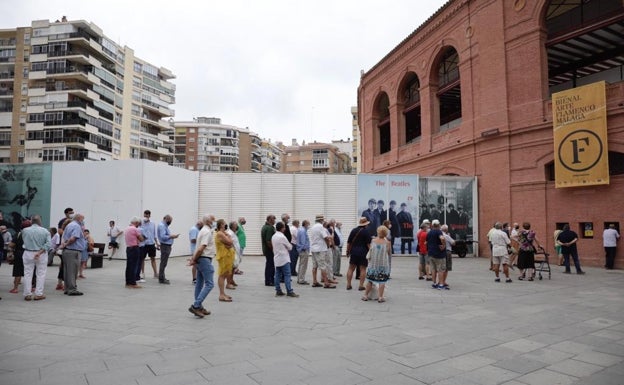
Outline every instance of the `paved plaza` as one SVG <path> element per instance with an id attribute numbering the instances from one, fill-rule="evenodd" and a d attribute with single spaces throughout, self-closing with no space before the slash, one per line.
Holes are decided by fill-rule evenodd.
<path id="1" fill-rule="evenodd" d="M 336 290 L 294 285 L 301 298 L 275 297 L 273 288 L 263 286 L 264 257 L 246 257 L 241 267 L 245 273 L 237 279 L 239 287 L 231 293 L 234 303 L 218 302 L 216 288 L 204 304 L 213 314 L 200 320 L 189 313 L 193 289 L 185 257 L 171 259 L 167 271 L 172 285 L 159 285 L 156 279 L 148 278 L 142 290 L 124 288 L 124 260 L 104 261 L 104 268 L 86 270 L 87 278 L 78 282 L 83 297 L 69 297 L 54 289 L 58 266 L 50 267 L 46 285 L 47 300 L 26 302 L 20 294 L 8 294 L 12 281 L 10 265 L 2 264 L 0 274 L 0 385 L 33 385 L 42 384 L 79 385 L 305 384 L 309 385 L 492 384 L 624 384 L 624 272 L 587 267 L 585 276 L 561 274 L 562 268 L 553 266 L 552 279 L 530 282 L 514 280 L 511 284 L 495 283 L 487 259 L 454 259 L 454 271 L 449 275 L 450 291 L 431 290 L 429 282 L 416 280 L 415 258 L 395 257 L 385 303 L 360 301 L 361 292 L 345 290 L 345 276 Z"/>

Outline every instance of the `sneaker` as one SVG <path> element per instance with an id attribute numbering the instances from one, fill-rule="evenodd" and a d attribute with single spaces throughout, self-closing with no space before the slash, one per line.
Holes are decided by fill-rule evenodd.
<path id="1" fill-rule="evenodd" d="M 196 279 L 193 279 L 192 282 L 193 285 L 195 285 L 197 281 Z"/>
<path id="2" fill-rule="evenodd" d="M 426 281 L 432 281 L 432 278 L 428 277 L 427 276 Z"/>
<path id="3" fill-rule="evenodd" d="M 44 295 L 36 295 L 34 298 L 35 301 L 42 300 L 46 299 L 46 296 Z"/>
<path id="4" fill-rule="evenodd" d="M 511 283 L 512 281 L 512 279 L 508 278 L 507 278 L 505 282 L 507 283 Z"/>
<path id="5" fill-rule="evenodd" d="M 425 278 L 423 276 L 419 276 L 418 279 L 420 280 L 424 280 Z"/>
<path id="6" fill-rule="evenodd" d="M 500 278 L 496 278 L 495 281 L 496 282 L 500 282 Z"/>
<path id="7" fill-rule="evenodd" d="M 430 286 L 434 289 L 437 289 L 438 287 L 439 286 L 435 283 Z"/>
<path id="8" fill-rule="evenodd" d="M 143 283 L 147 282 L 146 281 L 145 279 L 141 279 L 139 280 L 138 281 L 138 282 Z"/>
<path id="9" fill-rule="evenodd" d="M 162 284 L 170 284 L 170 281 L 167 279 L 163 279 L 165 280 L 159 280 L 159 283 Z"/>
<path id="10" fill-rule="evenodd" d="M 204 317 L 204 313 L 202 312 L 201 308 L 196 308 L 192 306 L 187 310 L 196 316 L 200 318 L 202 318 Z"/>
<path id="11" fill-rule="evenodd" d="M 301 281 L 299 282 L 298 283 L 298 284 L 303 285 L 309 285 L 309 282 L 305 281 Z"/>
<path id="12" fill-rule="evenodd" d="M 277 291 L 275 295 L 277 297 L 283 296 L 286 294 L 282 291 Z"/>
<path id="13" fill-rule="evenodd" d="M 438 289 L 443 290 L 450 290 L 450 286 L 446 284 L 444 285 L 440 285 L 439 284 Z"/>
<path id="14" fill-rule="evenodd" d="M 586 273 L 584 271 L 580 271 L 576 273 L 579 275 L 583 275 Z"/>
<path id="15" fill-rule="evenodd" d="M 298 298 L 299 296 L 299 294 L 297 294 L 294 292 L 289 292 L 291 293 L 287 293 L 288 298 L 289 297 Z"/>

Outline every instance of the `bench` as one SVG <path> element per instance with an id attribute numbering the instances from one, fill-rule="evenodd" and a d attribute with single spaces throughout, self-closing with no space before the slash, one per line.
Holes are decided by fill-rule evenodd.
<path id="1" fill-rule="evenodd" d="M 89 255 L 91 259 L 91 263 L 90 267 L 93 268 L 102 268 L 103 266 L 103 258 L 109 254 L 103 252 L 106 246 L 106 244 L 104 243 L 94 243 L 93 247 L 94 251 L 90 252 Z M 96 253 L 95 250 L 96 250 L 98 251 Z"/>

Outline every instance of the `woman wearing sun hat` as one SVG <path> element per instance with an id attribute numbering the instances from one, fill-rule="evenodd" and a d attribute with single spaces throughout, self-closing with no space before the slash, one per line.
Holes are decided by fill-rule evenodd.
<path id="1" fill-rule="evenodd" d="M 370 234 L 368 233 L 367 228 L 370 222 L 366 217 L 361 217 L 359 220 L 358 226 L 351 230 L 347 243 L 347 254 L 349 257 L 349 267 L 347 273 L 347 290 L 351 290 L 352 286 L 351 285 L 353 274 L 356 268 L 359 269 L 359 290 L 364 290 L 364 282 L 366 273 L 366 269 L 368 265 L 366 257 L 370 246 L 371 240 Z"/>

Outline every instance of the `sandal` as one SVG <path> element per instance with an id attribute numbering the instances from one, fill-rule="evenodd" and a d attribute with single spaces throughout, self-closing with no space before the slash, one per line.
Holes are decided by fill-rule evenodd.
<path id="1" fill-rule="evenodd" d="M 386 301 L 384 297 L 380 297 L 378 300 L 378 304 L 379 303 L 387 302 Z"/>
<path id="2" fill-rule="evenodd" d="M 359 286 L 358 289 L 360 291 L 364 291 L 365 289 L 365 287 L 363 286 Z"/>
<path id="3" fill-rule="evenodd" d="M 360 300 L 365 301 L 369 301 L 368 297 L 366 296 L 364 296 L 360 298 L 362 299 Z"/>
<path id="4" fill-rule="evenodd" d="M 346 288 L 346 290 L 352 290 L 352 286 L 350 285 L 349 284 Z"/>
<path id="5" fill-rule="evenodd" d="M 222 302 L 232 302 L 232 298 L 230 297 L 228 298 L 219 298 L 219 301 Z"/>
<path id="6" fill-rule="evenodd" d="M 10 293 L 13 293 L 14 294 L 18 293 L 18 289 L 16 288 L 12 289 L 8 292 Z"/>
<path id="7" fill-rule="evenodd" d="M 236 289 L 235 285 L 228 285 L 227 284 L 226 289 L 230 290 L 234 290 Z"/>

